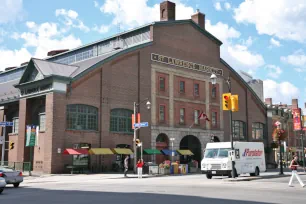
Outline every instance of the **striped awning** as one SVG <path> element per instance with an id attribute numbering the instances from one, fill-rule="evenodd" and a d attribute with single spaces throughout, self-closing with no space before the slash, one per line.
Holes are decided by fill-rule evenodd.
<path id="1" fill-rule="evenodd" d="M 86 149 L 72 149 L 68 148 L 70 149 L 65 149 L 63 153 L 65 155 L 88 155 L 88 150 Z"/>
<path id="2" fill-rule="evenodd" d="M 177 152 L 181 155 L 186 155 L 190 156 L 191 155 L 195 155 L 189 150 L 177 150 Z"/>
<path id="3" fill-rule="evenodd" d="M 114 154 L 112 150 L 109 148 L 92 148 L 87 152 L 91 155 L 110 155 Z"/>
<path id="4" fill-rule="evenodd" d="M 116 154 L 129 155 L 133 154 L 133 153 L 130 149 L 124 148 L 115 148 L 113 149 Z"/>

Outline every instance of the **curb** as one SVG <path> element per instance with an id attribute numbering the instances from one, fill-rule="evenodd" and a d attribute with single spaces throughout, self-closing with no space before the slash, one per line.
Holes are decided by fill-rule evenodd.
<path id="1" fill-rule="evenodd" d="M 223 179 L 224 182 L 233 182 L 248 181 L 258 180 L 269 179 L 278 178 L 289 177 L 292 175 L 272 175 L 274 176 L 270 176 L 256 177 L 251 177 L 239 178 L 239 176 L 236 180 L 236 178 Z"/>

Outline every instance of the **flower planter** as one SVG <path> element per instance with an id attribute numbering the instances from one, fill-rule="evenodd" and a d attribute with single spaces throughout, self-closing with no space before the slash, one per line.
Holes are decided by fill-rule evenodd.
<path id="1" fill-rule="evenodd" d="M 159 168 L 159 174 L 168 175 L 170 174 L 170 169 L 163 168 Z"/>

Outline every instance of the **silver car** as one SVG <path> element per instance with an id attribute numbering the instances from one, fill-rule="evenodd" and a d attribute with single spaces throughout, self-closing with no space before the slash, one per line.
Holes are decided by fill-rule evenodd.
<path id="1" fill-rule="evenodd" d="M 9 168 L 7 167 L 0 166 L 0 177 L 4 178 L 7 185 L 8 184 L 13 184 L 15 188 L 19 187 L 20 183 L 23 182 L 23 176 L 21 171 L 17 171 Z"/>
<path id="2" fill-rule="evenodd" d="M 2 193 L 6 185 L 5 179 L 1 177 L 0 178 L 0 195 Z"/>

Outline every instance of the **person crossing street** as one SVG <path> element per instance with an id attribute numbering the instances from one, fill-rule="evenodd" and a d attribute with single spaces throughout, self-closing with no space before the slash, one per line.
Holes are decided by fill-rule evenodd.
<path id="1" fill-rule="evenodd" d="M 296 156 L 294 156 L 294 158 L 291 162 L 290 166 L 288 167 L 292 169 L 292 175 L 289 182 L 289 186 L 292 187 L 293 178 L 296 177 L 302 187 L 305 187 L 305 185 L 301 179 L 297 172 L 297 168 L 300 166 L 297 161 L 298 157 Z"/>
<path id="2" fill-rule="evenodd" d="M 127 155 L 124 161 L 124 170 L 125 168 L 124 173 L 124 177 L 127 177 L 128 168 L 129 156 Z"/>

